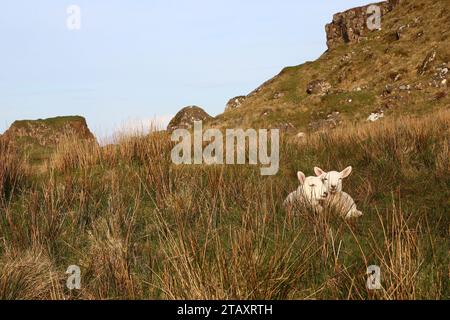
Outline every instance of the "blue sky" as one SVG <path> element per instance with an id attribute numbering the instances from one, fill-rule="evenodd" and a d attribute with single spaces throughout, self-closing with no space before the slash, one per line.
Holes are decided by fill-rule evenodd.
<path id="1" fill-rule="evenodd" d="M 91 128 L 98 136 L 104 136 L 128 123 L 155 118 L 167 119 L 184 106 L 197 104 L 213 115 L 221 113 L 230 98 L 250 92 L 262 83 L 275 75 L 285 66 L 297 65 L 320 56 L 326 49 L 324 25 L 330 22 L 334 13 L 359 5 L 367 4 L 369 0 L 317 0 L 313 1 L 285 0 L 77 0 L 69 1 L 55 0 L 16 0 L 2 2 L 0 14 L 0 132 L 4 131 L 14 120 L 43 118 L 62 115 L 81 115 L 86 117 Z M 67 7 L 73 4 L 81 7 L 81 30 L 71 31 L 66 27 Z"/>

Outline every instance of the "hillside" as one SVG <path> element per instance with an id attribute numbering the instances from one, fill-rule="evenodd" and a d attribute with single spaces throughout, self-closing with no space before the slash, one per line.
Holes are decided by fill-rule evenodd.
<path id="1" fill-rule="evenodd" d="M 213 119 L 197 106 L 183 108 L 169 125 L 168 130 L 120 137 L 114 145 L 99 146 L 82 117 L 63 117 L 41 120 L 16 121 L 0 139 L 0 300 L 131 300 L 140 299 L 199 300 L 203 299 L 258 300 L 418 300 L 449 300 L 450 196 L 450 115 L 447 81 L 450 56 L 449 37 L 449 1 L 396 1 L 383 4 L 382 31 L 364 30 L 364 7 L 337 14 L 326 28 L 329 49 L 316 61 L 286 69 L 250 94 L 230 99 L 225 113 Z M 279 153 L 279 172 L 272 176 L 262 176 L 258 165 L 176 165 L 171 158 L 175 146 L 168 132 L 180 128 L 190 129 L 194 120 L 202 120 L 217 127 L 258 126 L 285 128 L 292 134 L 329 127 L 337 128 L 304 135 L 303 139 L 281 134 Z M 299 187 L 298 170 L 311 177 L 316 166 L 328 171 L 353 166 L 352 174 L 343 181 L 343 190 L 350 195 L 363 216 L 345 221 L 339 208 L 325 208 L 320 212 L 307 207 L 294 211 L 286 210 L 284 199 Z M 68 266 L 78 266 L 81 273 L 81 288 L 68 288 Z M 381 286 L 375 290 L 367 286 L 369 266 L 379 266 Z M 373 123 L 366 120 L 369 114 L 382 111 L 386 117 Z M 29 165 L 28 158 L 35 164 L 45 163 L 45 171 Z M 75 135 L 76 139 L 64 140 L 67 135 Z"/>
<path id="2" fill-rule="evenodd" d="M 27 174 L 14 152 L 0 142 L 0 299 L 336 299 L 448 299 L 450 295 L 448 276 L 450 173 L 449 151 L 450 111 L 438 111 L 420 118 L 414 117 L 388 118 L 378 123 L 359 124 L 351 128 L 342 128 L 308 136 L 304 142 L 282 139 L 280 171 L 276 176 L 262 177 L 256 166 L 175 166 L 169 157 L 173 145 L 166 134 L 125 139 L 113 148 L 86 144 L 80 140 L 67 149 L 59 149 L 45 172 L 37 180 L 35 171 Z M 298 188 L 297 171 L 313 174 L 313 166 L 320 166 L 326 170 L 343 168 L 352 164 L 354 172 L 345 182 L 345 191 L 352 195 L 364 215 L 356 221 L 345 221 L 332 212 L 321 214 L 303 211 L 291 215 L 284 210 L 282 204 L 287 194 Z M 67 266 L 76 264 L 82 271 L 82 289 L 69 292 L 65 287 Z M 366 270 L 369 265 L 379 265 L 382 271 L 382 290 L 372 291 L 366 288 Z"/>
<path id="3" fill-rule="evenodd" d="M 15 121 L 5 133 L 2 137 L 11 141 L 16 145 L 21 152 L 27 155 L 31 163 L 37 163 L 49 158 L 54 151 L 59 142 L 63 139 L 69 137 L 75 137 L 79 139 L 95 140 L 95 138 L 89 129 L 86 122 L 85 118 L 78 116 L 65 116 L 46 119 L 32 120 L 25 120 Z"/>
<path id="4" fill-rule="evenodd" d="M 365 121 L 372 112 L 382 114 L 387 117 L 402 114 L 423 114 L 435 109 L 445 108 L 449 106 L 448 86 L 447 82 L 450 57 L 450 1 L 410 0 L 392 1 L 379 4 L 383 13 L 381 21 L 381 30 L 369 31 L 365 23 L 367 7 L 356 8 L 335 15 L 332 23 L 326 26 L 328 50 L 317 60 L 297 66 L 284 68 L 279 74 L 246 96 L 241 96 L 231 99 L 225 112 L 210 122 L 211 126 L 224 127 L 277 127 L 295 133 L 301 131 L 311 131 L 326 127 L 334 127 L 346 122 Z"/>

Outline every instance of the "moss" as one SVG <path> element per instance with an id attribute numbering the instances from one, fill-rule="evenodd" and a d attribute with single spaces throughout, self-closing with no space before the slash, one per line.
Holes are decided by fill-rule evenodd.
<path id="1" fill-rule="evenodd" d="M 53 128 L 59 128 L 63 127 L 66 123 L 71 122 L 81 122 L 85 123 L 86 121 L 84 117 L 80 116 L 62 116 L 60 117 L 56 117 L 44 119 L 30 120 L 19 120 L 14 122 L 11 127 L 21 128 L 25 128 L 32 124 L 44 125 Z"/>

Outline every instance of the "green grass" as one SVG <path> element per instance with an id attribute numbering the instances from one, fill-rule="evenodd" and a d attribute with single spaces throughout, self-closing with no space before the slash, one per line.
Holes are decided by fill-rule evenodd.
<path id="1" fill-rule="evenodd" d="M 69 122 L 85 121 L 84 117 L 78 116 L 62 116 L 60 117 L 56 117 L 44 119 L 30 120 L 19 120 L 14 122 L 12 126 L 14 126 L 18 128 L 27 128 L 27 126 L 31 123 L 36 124 L 40 124 L 54 128 L 60 128 L 67 124 Z"/>
<path id="2" fill-rule="evenodd" d="M 114 148 L 103 148 L 70 142 L 71 148 L 59 147 L 48 172 L 30 173 L 19 181 L 9 197 L 1 199 L 0 232 L 0 297 L 51 299 L 71 298 L 90 299 L 438 299 L 449 299 L 448 277 L 449 213 L 448 111 L 417 119 L 404 118 L 312 135 L 303 144 L 283 137 L 281 149 L 281 168 L 276 176 L 262 177 L 257 166 L 173 166 L 170 160 L 171 142 L 162 135 L 125 140 Z M 290 216 L 281 206 L 285 196 L 299 186 L 295 176 L 298 169 L 312 175 L 314 165 L 326 170 L 343 168 L 348 165 L 354 166 L 354 174 L 344 182 L 344 189 L 353 196 L 364 216 L 348 223 L 331 212 L 320 215 L 305 211 Z M 64 287 L 65 269 L 74 263 L 82 268 L 82 290 L 70 293 Z M 381 265 L 383 290 L 373 293 L 365 288 L 367 265 Z M 46 270 L 52 270 L 53 283 L 49 286 Z M 17 274 L 15 261 L 23 265 Z M 42 266 L 35 271 L 33 265 Z"/>
<path id="3" fill-rule="evenodd" d="M 28 158 L 30 163 L 38 168 L 46 164 L 56 150 L 56 145 L 58 141 L 66 136 L 75 134 L 84 139 L 94 139 L 94 137 L 89 131 L 87 127 L 85 118 L 78 116 L 63 116 L 53 118 L 33 120 L 25 120 L 15 121 L 6 132 L 7 139 L 11 139 L 16 145 L 23 156 Z"/>

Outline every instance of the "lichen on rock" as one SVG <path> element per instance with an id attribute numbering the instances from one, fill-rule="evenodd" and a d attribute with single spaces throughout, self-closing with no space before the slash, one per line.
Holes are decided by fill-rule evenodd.
<path id="1" fill-rule="evenodd" d="M 201 108 L 197 106 L 189 106 L 180 110 L 170 122 L 167 128 L 167 131 L 171 132 L 178 129 L 191 129 L 195 121 L 207 121 L 213 118 Z"/>

